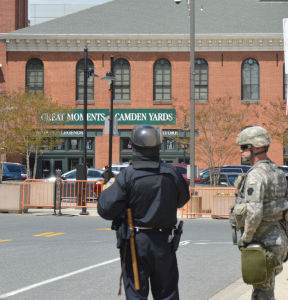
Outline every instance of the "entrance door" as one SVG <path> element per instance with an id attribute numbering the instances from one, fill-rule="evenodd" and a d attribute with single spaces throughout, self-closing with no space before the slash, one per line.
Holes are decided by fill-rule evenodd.
<path id="1" fill-rule="evenodd" d="M 42 178 L 46 178 L 50 177 L 51 171 L 51 167 L 50 160 L 43 160 L 42 163 Z"/>
<path id="2" fill-rule="evenodd" d="M 76 168 L 79 163 L 79 159 L 77 158 L 69 158 L 68 161 L 68 168 L 69 170 L 76 169 Z"/>

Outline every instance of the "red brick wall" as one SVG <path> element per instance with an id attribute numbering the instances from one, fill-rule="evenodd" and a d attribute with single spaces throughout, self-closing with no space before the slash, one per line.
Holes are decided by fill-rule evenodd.
<path id="1" fill-rule="evenodd" d="M 95 168 L 102 168 L 106 165 L 108 165 L 109 157 L 109 135 L 104 135 L 104 133 L 103 132 L 103 136 L 97 136 L 95 139 Z M 118 137 L 113 137 L 112 146 L 112 163 L 118 163 L 120 160 L 120 138 Z"/>
<path id="2" fill-rule="evenodd" d="M 9 32 L 28 26 L 28 0 L 0 0 L 0 32 L 3 33 Z"/>
<path id="3" fill-rule="evenodd" d="M 170 108 L 174 106 L 178 109 L 182 104 L 189 112 L 189 53 L 114 53 L 116 59 L 121 57 L 125 58 L 130 62 L 131 70 L 131 104 L 119 104 L 115 103 L 114 108 Z M 266 103 L 283 97 L 283 53 L 267 52 L 205 52 L 196 54 L 196 58 L 205 58 L 209 65 L 209 98 L 213 99 L 217 97 L 231 97 L 236 111 L 241 105 L 241 62 L 248 57 L 257 58 L 260 68 L 260 103 Z M 7 80 L 9 89 L 25 88 L 25 65 L 30 58 L 36 57 L 42 60 L 44 64 L 45 93 L 61 103 L 75 108 L 76 88 L 76 62 L 83 57 L 83 52 L 76 53 L 41 53 L 9 52 L 8 57 L 8 67 Z M 159 105 L 153 103 L 153 65 L 156 60 L 162 57 L 169 59 L 172 67 L 172 104 Z M 103 80 L 95 78 L 94 96 L 95 104 L 89 104 L 87 108 L 109 108 L 110 94 L 107 83 Z M 95 73 L 102 77 L 110 70 L 110 53 L 104 53 L 89 52 L 89 59 L 93 60 Z M 106 137 L 96 137 L 96 144 L 102 143 L 103 147 L 97 147 L 96 156 L 96 167 L 102 167 L 107 156 L 108 142 Z M 279 164 L 283 164 L 283 153 L 282 146 L 274 140 L 270 152 L 270 158 Z M 235 164 L 240 164 L 240 154 L 228 163 Z M 119 152 L 114 155 L 118 160 L 113 159 L 114 163 L 119 161 Z M 200 109 L 206 104 L 196 104 L 196 109 Z M 114 144 L 118 145 L 113 151 L 119 151 L 119 141 Z M 119 129 L 130 128 L 133 126 L 119 126 Z M 207 166 L 203 163 L 198 163 L 201 169 Z M 174 124 L 165 128 L 176 129 Z M 230 142 L 235 144 L 235 135 Z M 256 125 L 252 119 L 249 125 Z M 102 128 L 100 125 L 93 128 Z M 77 106 L 81 108 L 82 104 Z"/>

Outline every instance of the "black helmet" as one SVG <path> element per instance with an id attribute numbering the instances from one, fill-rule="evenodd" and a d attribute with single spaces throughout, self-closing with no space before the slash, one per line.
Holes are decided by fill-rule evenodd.
<path id="1" fill-rule="evenodd" d="M 135 126 L 132 132 L 131 137 L 131 142 L 133 146 L 136 146 L 142 148 L 153 148 L 161 145 L 162 141 L 162 137 L 160 132 L 160 128 L 156 128 L 152 126 L 146 125 L 142 125 L 144 126 Z"/>

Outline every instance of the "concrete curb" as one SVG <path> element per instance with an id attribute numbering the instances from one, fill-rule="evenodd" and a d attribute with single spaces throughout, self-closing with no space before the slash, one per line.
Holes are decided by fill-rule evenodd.
<path id="1" fill-rule="evenodd" d="M 241 278 L 222 290 L 218 293 L 209 299 L 210 300 L 250 300 L 251 298 L 252 290 L 252 286 L 245 284 Z M 287 295 L 288 273 L 288 263 L 284 263 L 283 267 L 283 271 L 277 276 L 276 277 L 275 296 L 277 300 L 287 300 L 288 296 Z"/>
<path id="2" fill-rule="evenodd" d="M 85 217 L 90 216 L 99 216 L 96 208 L 94 209 L 87 209 L 88 215 L 81 215 L 82 209 L 80 208 L 61 208 L 61 213 L 64 215 L 69 215 Z M 41 209 L 28 208 L 28 212 L 25 213 L 25 215 L 37 215 L 35 216 L 42 215 L 52 215 L 54 214 L 54 210 L 52 208 L 50 209 L 45 208 Z M 58 216 L 58 212 L 59 212 L 57 209 L 56 213 Z"/>

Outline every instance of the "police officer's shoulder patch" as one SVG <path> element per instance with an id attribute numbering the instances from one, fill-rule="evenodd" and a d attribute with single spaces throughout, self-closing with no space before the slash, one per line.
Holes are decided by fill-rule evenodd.
<path id="1" fill-rule="evenodd" d="M 111 185 L 112 187 L 112 185 L 115 181 L 115 177 L 112 177 L 112 179 L 111 177 L 107 183 L 103 185 L 103 190 L 105 190 L 109 188 Z"/>

